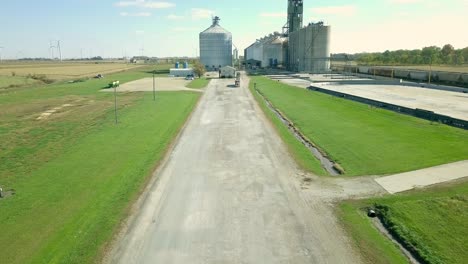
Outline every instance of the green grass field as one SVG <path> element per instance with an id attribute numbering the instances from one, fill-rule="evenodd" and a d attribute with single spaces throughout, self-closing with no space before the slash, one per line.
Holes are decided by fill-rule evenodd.
<path id="1" fill-rule="evenodd" d="M 403 194 L 365 200 L 344 202 L 340 207 L 340 215 L 343 224 L 368 262 L 369 263 L 406 263 L 398 249 L 386 238 L 378 232 L 360 208 L 376 205 L 380 208 L 385 208 L 384 218 L 391 227 L 392 232 L 416 252 L 425 263 L 466 263 L 468 256 L 466 249 L 468 242 L 468 181 L 464 180 L 460 183 L 443 186 L 420 191 L 415 191 Z"/>
<path id="2" fill-rule="evenodd" d="M 339 98 L 286 85 L 260 76 L 252 77 L 251 84 L 256 83 L 259 90 L 301 130 L 304 134 L 344 168 L 347 176 L 389 174 L 407 171 L 468 159 L 468 131 L 438 124 L 432 124 L 427 121 L 381 109 L 371 108 L 366 105 Z M 296 156 L 308 155 L 306 153 L 297 153 Z"/>
<path id="3" fill-rule="evenodd" d="M 127 214 L 128 206 L 137 198 L 140 191 L 197 102 L 200 94 L 190 92 L 160 92 L 155 103 L 150 93 L 128 93 L 118 94 L 119 115 L 119 125 L 114 125 L 113 94 L 99 91 L 111 80 L 129 81 L 150 76 L 146 68 L 108 76 L 104 79 L 71 84 L 58 84 L 17 89 L 0 92 L 0 135 L 1 141 L 0 164 L 0 184 L 6 190 L 14 189 L 16 194 L 0 200 L 0 257 L 6 263 L 89 263 L 98 261 L 104 252 L 105 246 Z M 63 108 L 44 120 L 36 120 L 44 111 L 65 104 L 72 105 Z"/>
<path id="4" fill-rule="evenodd" d="M 204 78 L 196 78 L 192 81 L 186 86 L 187 88 L 200 89 L 205 88 L 209 83 L 210 81 L 211 80 L 206 78 L 202 77 Z"/>

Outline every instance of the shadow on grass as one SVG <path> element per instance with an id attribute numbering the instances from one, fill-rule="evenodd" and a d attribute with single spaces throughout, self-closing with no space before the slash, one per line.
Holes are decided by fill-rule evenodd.
<path id="1" fill-rule="evenodd" d="M 149 71 L 145 71 L 145 73 L 151 74 L 155 73 L 153 74 L 168 74 L 171 72 L 167 69 L 162 69 L 164 70 L 157 70 Z"/>

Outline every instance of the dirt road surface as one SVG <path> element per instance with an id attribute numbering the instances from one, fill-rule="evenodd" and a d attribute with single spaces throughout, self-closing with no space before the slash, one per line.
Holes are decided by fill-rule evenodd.
<path id="1" fill-rule="evenodd" d="M 184 87 L 191 82 L 179 77 L 156 77 L 155 80 L 155 91 L 189 91 L 202 92 L 202 89 L 192 89 Z M 145 78 L 133 81 L 121 85 L 117 88 L 117 92 L 146 92 L 153 91 L 153 78 Z M 114 89 L 104 89 L 100 91 L 107 92 L 114 92 Z"/>
<path id="2" fill-rule="evenodd" d="M 338 179 L 328 179 L 312 176 L 305 181 L 304 174 L 299 171 L 279 137 L 265 118 L 247 88 L 247 78 L 243 77 L 241 88 L 232 87 L 234 80 L 212 80 L 174 149 L 165 163 L 156 174 L 157 181 L 150 187 L 133 218 L 115 245 L 107 261 L 111 263 L 233 263 L 360 263 L 361 261 L 336 221 L 330 201 L 335 197 L 343 198 L 347 190 L 352 190 L 350 195 L 381 191 L 380 187 L 371 178 L 355 179 L 348 182 Z M 366 186 L 362 192 L 356 191 L 355 186 Z"/>

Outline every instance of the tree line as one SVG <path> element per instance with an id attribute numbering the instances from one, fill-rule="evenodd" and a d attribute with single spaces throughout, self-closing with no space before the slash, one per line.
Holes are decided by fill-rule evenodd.
<path id="1" fill-rule="evenodd" d="M 468 47 L 461 49 L 456 49 L 450 44 L 446 44 L 442 48 L 435 46 L 425 47 L 421 49 L 409 50 L 401 50 L 370 53 L 360 53 L 353 56 L 358 63 L 368 65 L 424 65 L 422 64 L 431 65 L 459 65 L 468 64 Z"/>

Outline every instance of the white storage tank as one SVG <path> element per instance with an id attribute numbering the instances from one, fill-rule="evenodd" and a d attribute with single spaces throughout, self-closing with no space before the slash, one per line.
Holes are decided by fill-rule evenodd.
<path id="1" fill-rule="evenodd" d="M 330 70 L 330 26 L 326 26 L 321 22 L 317 23 L 311 23 L 305 27 L 289 34 L 289 68 L 294 71 L 315 73 L 326 72 Z"/>
<path id="2" fill-rule="evenodd" d="M 205 66 L 208 71 L 218 70 L 224 66 L 232 66 L 232 34 L 223 28 L 219 25 L 220 17 L 214 17 L 212 26 L 211 26 L 199 35 L 200 39 L 200 59 L 201 63 Z"/>

